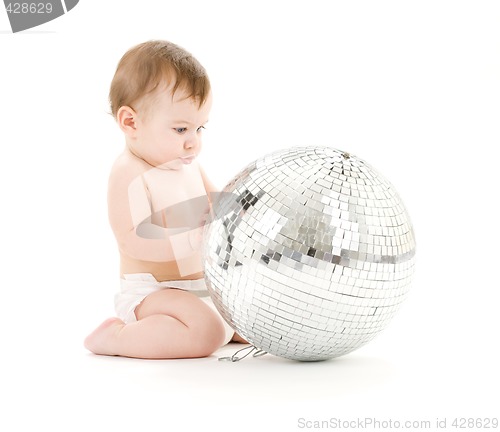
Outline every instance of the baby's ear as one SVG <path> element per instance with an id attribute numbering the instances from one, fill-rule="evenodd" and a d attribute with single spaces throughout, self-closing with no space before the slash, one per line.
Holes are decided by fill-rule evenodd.
<path id="1" fill-rule="evenodd" d="M 127 106 L 123 106 L 119 108 L 116 116 L 118 124 L 121 130 L 129 136 L 133 138 L 136 136 L 136 121 L 137 115 L 135 111 L 131 107 Z"/>

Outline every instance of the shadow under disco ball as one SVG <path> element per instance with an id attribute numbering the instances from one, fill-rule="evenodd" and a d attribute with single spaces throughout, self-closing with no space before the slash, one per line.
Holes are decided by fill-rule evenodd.
<path id="1" fill-rule="evenodd" d="M 301 147 L 279 151 L 259 159 L 248 166 L 229 183 L 213 204 L 213 220 L 205 227 L 205 277 L 209 291 L 218 310 L 235 331 L 260 350 L 286 358 L 305 361 L 323 360 L 347 354 L 370 341 L 388 324 L 407 294 L 414 271 L 415 241 L 413 229 L 405 207 L 392 185 L 364 161 L 347 153 L 327 147 Z"/>

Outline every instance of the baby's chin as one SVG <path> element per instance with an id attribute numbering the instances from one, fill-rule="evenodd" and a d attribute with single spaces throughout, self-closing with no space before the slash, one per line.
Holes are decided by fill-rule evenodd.
<path id="1" fill-rule="evenodd" d="M 160 169 L 171 170 L 181 170 L 184 165 L 184 164 L 181 159 L 175 159 L 161 164 L 156 166 L 156 167 Z"/>

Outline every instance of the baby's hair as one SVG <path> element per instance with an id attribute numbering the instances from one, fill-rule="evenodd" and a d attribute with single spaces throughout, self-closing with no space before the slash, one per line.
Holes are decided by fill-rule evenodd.
<path id="1" fill-rule="evenodd" d="M 173 43 L 161 40 L 152 40 L 138 45 L 127 51 L 121 59 L 118 65 L 110 87 L 109 98 L 111 113 L 115 118 L 120 107 L 129 106 L 134 109 L 132 105 L 144 96 L 153 92 L 162 84 L 172 85 L 171 92 L 173 96 L 178 88 L 187 92 L 187 97 L 195 99 L 201 108 L 210 93 L 210 81 L 204 68 L 190 53 Z"/>

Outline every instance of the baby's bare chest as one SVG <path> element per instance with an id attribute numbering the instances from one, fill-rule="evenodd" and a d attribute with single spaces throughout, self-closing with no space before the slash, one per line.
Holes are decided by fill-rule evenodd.
<path id="1" fill-rule="evenodd" d="M 206 190 L 199 170 L 197 166 L 187 166 L 180 170 L 164 170 L 156 168 L 151 170 L 144 174 L 145 181 L 150 194 L 150 199 L 154 212 L 161 211 L 167 208 L 181 204 L 187 204 L 194 199 L 202 196 L 206 196 Z"/>

